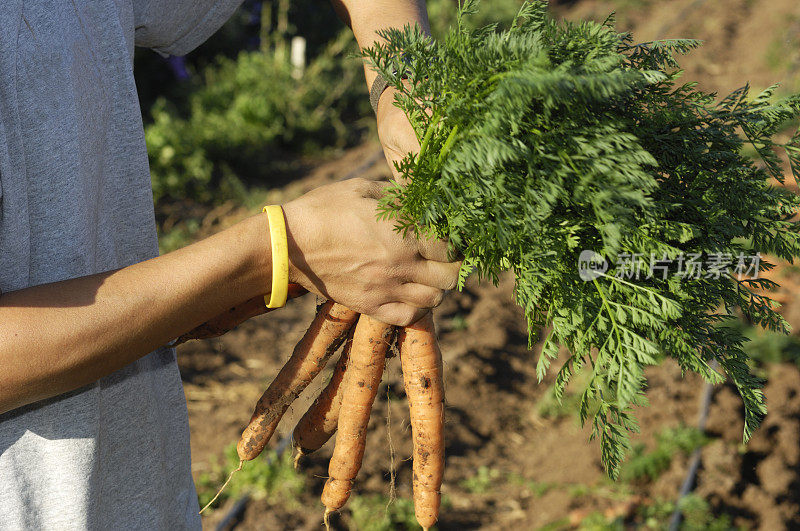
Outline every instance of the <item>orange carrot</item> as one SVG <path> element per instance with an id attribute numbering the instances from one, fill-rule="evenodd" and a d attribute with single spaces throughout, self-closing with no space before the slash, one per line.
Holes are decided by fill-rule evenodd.
<path id="1" fill-rule="evenodd" d="M 238 456 L 243 460 L 252 460 L 260 454 L 273 434 L 282 416 L 288 407 L 322 369 L 344 340 L 348 332 L 358 318 L 358 314 L 332 301 L 327 301 L 320 308 L 310 327 L 295 348 L 292 355 L 259 400 L 248 426 L 244 431 L 237 446 Z"/>
<path id="2" fill-rule="evenodd" d="M 272 311 L 277 308 L 267 309 L 263 296 L 257 296 L 234 307 L 180 336 L 172 345 L 176 346 L 193 339 L 207 339 L 220 336 L 235 328 L 243 322 L 253 317 Z M 306 294 L 308 290 L 297 284 L 289 284 L 287 298 L 292 299 Z"/>
<path id="3" fill-rule="evenodd" d="M 416 519 L 425 530 L 434 525 L 438 519 L 440 503 L 440 488 L 442 483 L 444 467 L 444 393 L 442 359 L 436 338 L 432 315 L 430 313 L 418 322 L 401 330 L 398 339 L 405 388 L 409 403 L 413 445 L 413 493 Z"/>
<path id="4" fill-rule="evenodd" d="M 342 397 L 342 381 L 348 365 L 352 343 L 352 334 L 346 341 L 342 352 L 329 382 L 295 427 L 293 434 L 294 444 L 300 456 L 310 454 L 323 446 L 335 432 L 337 428 Z"/>
<path id="5" fill-rule="evenodd" d="M 321 499 L 326 508 L 325 521 L 327 527 L 329 514 L 343 506 L 349 497 L 353 482 L 361 466 L 366 440 L 366 435 L 369 418 L 372 407 L 384 369 L 385 357 L 394 328 L 362 314 L 356 326 L 347 369 L 342 384 L 342 397 L 335 448 L 329 464 L 329 477 L 325 484 Z"/>

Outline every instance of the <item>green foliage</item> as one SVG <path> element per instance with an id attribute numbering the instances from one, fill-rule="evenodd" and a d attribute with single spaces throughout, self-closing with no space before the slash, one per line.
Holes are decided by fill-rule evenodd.
<path id="1" fill-rule="evenodd" d="M 746 327 L 742 329 L 743 335 L 749 340 L 743 347 L 753 361 L 760 365 L 789 362 L 800 367 L 800 339 L 795 335 L 787 335 L 754 327 Z"/>
<path id="2" fill-rule="evenodd" d="M 730 531 L 738 529 L 732 525 L 729 515 L 715 515 L 706 501 L 695 494 L 689 494 L 678 502 L 683 518 L 678 529 L 682 531 Z M 661 501 L 640 507 L 637 513 L 635 528 L 664 531 L 669 530 L 669 523 L 676 506 L 675 502 L 667 501 Z M 600 512 L 595 512 L 588 515 L 577 527 L 580 531 L 620 531 L 631 528 L 631 524 L 620 517 L 610 519 Z M 565 529 L 571 527 L 565 523 L 554 525 L 552 529 Z"/>
<path id="3" fill-rule="evenodd" d="M 480 466 L 477 470 L 475 474 L 461 481 L 461 487 L 473 494 L 483 494 L 489 491 L 495 482 L 500 479 L 501 473 L 499 470 L 490 468 L 485 466 Z"/>
<path id="4" fill-rule="evenodd" d="M 567 417 L 576 412 L 580 404 L 580 396 L 574 393 L 567 393 L 561 398 L 556 397 L 555 389 L 551 387 L 547 391 L 545 395 L 536 404 L 537 413 L 543 418 L 556 419 Z"/>
<path id="5" fill-rule="evenodd" d="M 482 0 L 483 9 L 462 21 L 470 28 L 479 28 L 491 24 L 510 24 L 516 16 L 524 2 L 523 0 Z M 460 0 L 429 0 L 426 2 L 432 34 L 435 38 L 444 37 L 452 25 L 457 22 L 457 10 L 455 9 Z"/>
<path id="6" fill-rule="evenodd" d="M 469 328 L 469 324 L 465 315 L 459 313 L 453 316 L 451 320 L 450 326 L 453 331 L 463 331 Z"/>
<path id="7" fill-rule="evenodd" d="M 415 515 L 413 501 L 405 498 L 396 498 L 390 503 L 386 497 L 378 495 L 365 496 L 361 495 L 352 495 L 348 504 L 354 529 L 361 531 L 391 531 L 405 529 L 410 531 L 419 529 Z"/>
<path id="8" fill-rule="evenodd" d="M 552 490 L 558 487 L 558 485 L 552 483 L 533 480 L 527 478 L 517 473 L 510 473 L 508 476 L 508 481 L 529 490 L 533 496 L 538 498 L 543 496 Z"/>
<path id="9" fill-rule="evenodd" d="M 159 249 L 161 255 L 178 249 L 192 243 L 196 237 L 196 235 L 200 228 L 200 222 L 196 219 L 188 219 L 186 222 L 167 231 L 162 231 L 159 226 Z"/>
<path id="10" fill-rule="evenodd" d="M 272 452 L 265 452 L 253 461 L 245 463 L 242 469 L 234 474 L 232 479 L 215 504 L 216 508 L 227 499 L 236 499 L 246 493 L 256 498 L 263 498 L 272 503 L 299 505 L 298 498 L 305 489 L 305 477 L 294 469 L 291 452 L 285 452 L 279 456 Z M 223 465 L 214 462 L 211 471 L 199 475 L 196 484 L 200 506 L 204 506 L 212 499 L 231 471 L 238 467 L 239 459 L 234 442 L 225 449 L 225 461 Z"/>
<path id="11" fill-rule="evenodd" d="M 634 448 L 629 459 L 622 467 L 621 477 L 628 481 L 656 480 L 671 464 L 673 457 L 679 453 L 689 455 L 696 449 L 706 444 L 708 440 L 704 434 L 696 428 L 680 426 L 673 428 L 666 428 L 656 436 L 657 443 L 654 450 L 647 452 L 644 445 L 639 445 Z"/>
<path id="12" fill-rule="evenodd" d="M 682 524 L 681 529 L 685 531 L 728 531 L 734 528 L 729 517 L 724 514 L 718 516 L 714 515 L 707 501 L 695 494 L 690 494 L 679 501 L 678 506 L 682 513 L 684 518 Z"/>
<path id="13" fill-rule="evenodd" d="M 715 515 L 707 501 L 696 494 L 689 494 L 680 500 L 678 504 L 683 516 L 679 530 L 684 531 L 729 531 L 740 528 L 734 527 L 729 516 L 724 514 Z M 667 530 L 670 519 L 676 507 L 675 503 L 671 501 L 661 501 L 650 505 L 643 506 L 639 511 L 639 517 L 644 521 L 643 529 Z"/>
<path id="14" fill-rule="evenodd" d="M 592 437 L 600 440 L 603 464 L 614 478 L 638 425 L 631 409 L 644 404 L 645 368 L 669 356 L 714 384 L 725 379 L 710 366 L 715 358 L 743 397 L 745 409 L 744 440 L 748 439 L 765 413 L 761 380 L 750 372 L 741 334 L 720 326 L 738 308 L 753 322 L 774 331 L 788 332 L 788 326 L 769 299 L 753 292 L 774 287 L 773 282 L 728 274 L 678 275 L 679 257 L 737 256 L 752 249 L 791 261 L 800 254 L 798 225 L 790 219 L 800 202 L 791 191 L 770 185 L 769 178 L 784 179 L 773 136 L 800 111 L 800 94 L 774 102 L 774 87 L 751 98 L 747 86 L 717 102 L 716 95 L 699 91 L 693 83 L 679 84 L 676 56 L 699 46 L 695 40 L 674 40 L 635 44 L 631 35 L 616 33 L 612 22 L 559 23 L 551 19 L 543 0 L 525 4 L 509 30 L 469 29 L 465 21 L 477 2 L 466 1 L 453 28 L 443 39 L 432 41 L 417 28 L 383 31 L 388 43 L 363 51 L 368 61 L 400 92 L 395 102 L 409 117 L 422 145 L 418 156 L 408 156 L 397 166 L 411 181 L 406 188 L 395 185 L 383 199 L 381 217 L 395 219 L 399 230 L 447 238 L 465 255 L 461 284 L 471 271 L 495 281 L 501 271 L 512 270 L 516 276 L 516 300 L 526 312 L 531 337 L 540 329 L 552 325 L 536 369 L 543 379 L 562 344 L 572 353 L 556 374 L 557 398 L 577 371 L 590 372 L 579 405 L 581 420 L 592 424 Z M 654 256 L 671 260 L 665 273 L 628 280 L 624 257 Z M 576 267 L 583 250 L 597 251 L 611 266 L 585 282 Z M 800 133 L 785 147 L 796 178 L 800 169 Z M 759 163 L 742 154 L 745 143 L 754 146 Z M 760 271 L 773 267 L 762 259 Z"/>
<path id="15" fill-rule="evenodd" d="M 351 138 L 345 120 L 367 113 L 368 103 L 359 61 L 343 59 L 355 46 L 351 33 L 347 29 L 330 43 L 326 50 L 311 61 L 299 79 L 286 55 L 275 50 L 241 52 L 235 60 L 224 57 L 204 70 L 202 85 L 189 96 L 185 116 L 161 97 L 151 110 L 153 122 L 145 128 L 155 201 L 165 198 L 219 199 L 219 183 L 227 179 L 267 180 L 286 153 L 312 153 L 328 146 L 341 146 Z"/>
<path id="16" fill-rule="evenodd" d="M 537 401 L 536 406 L 537 413 L 543 418 L 556 419 L 577 415 L 580 405 L 582 395 L 569 389 L 558 395 L 556 387 L 550 387 L 545 392 L 543 396 Z"/>
<path id="17" fill-rule="evenodd" d="M 577 483 L 568 486 L 567 490 L 567 494 L 572 498 L 576 499 L 585 497 L 591 494 L 593 490 L 591 486 L 586 484 Z"/>
<path id="18" fill-rule="evenodd" d="M 620 518 L 609 520 L 602 512 L 593 512 L 585 517 L 576 528 L 580 531 L 624 531 L 625 527 Z"/>

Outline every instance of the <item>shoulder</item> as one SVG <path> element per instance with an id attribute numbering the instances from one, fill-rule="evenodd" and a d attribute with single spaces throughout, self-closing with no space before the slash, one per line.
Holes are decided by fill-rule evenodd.
<path id="1" fill-rule="evenodd" d="M 132 0 L 133 4 L 136 45 L 151 48 L 165 55 L 184 55 L 201 44 L 221 27 L 237 9 L 243 0 Z"/>

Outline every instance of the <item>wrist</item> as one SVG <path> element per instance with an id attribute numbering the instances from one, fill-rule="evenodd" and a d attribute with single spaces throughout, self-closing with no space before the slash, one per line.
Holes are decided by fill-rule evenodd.
<path id="1" fill-rule="evenodd" d="M 386 111 L 386 109 L 392 107 L 395 94 L 397 92 L 395 88 L 390 86 L 385 89 L 377 100 L 375 108 L 376 116 L 378 121 Z"/>
<path id="2" fill-rule="evenodd" d="M 309 276 L 305 272 L 308 268 L 308 264 L 305 257 L 304 247 L 303 227 L 309 226 L 305 209 L 294 201 L 283 205 L 286 227 L 286 232 L 289 264 L 288 267 L 289 283 L 298 284 L 309 290 Z"/>
<path id="3" fill-rule="evenodd" d="M 262 212 L 244 221 L 246 226 L 248 255 L 247 260 L 247 270 L 251 272 L 252 292 L 253 297 L 266 294 L 271 291 L 272 279 L 272 257 L 271 242 L 268 217 L 266 213 Z"/>

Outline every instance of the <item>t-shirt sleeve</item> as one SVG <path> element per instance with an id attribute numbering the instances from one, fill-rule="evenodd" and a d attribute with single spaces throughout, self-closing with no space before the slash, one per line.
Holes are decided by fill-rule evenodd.
<path id="1" fill-rule="evenodd" d="M 150 48 L 164 55 L 184 55 L 201 44 L 224 24 L 244 0 L 133 0 L 135 33 L 135 45 Z"/>

